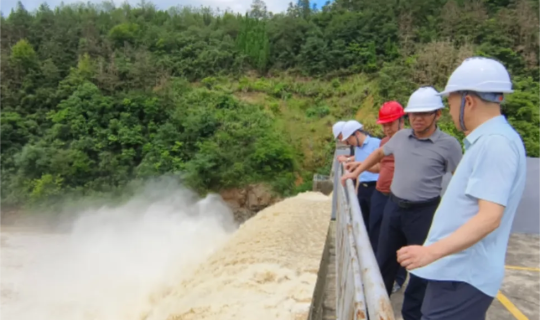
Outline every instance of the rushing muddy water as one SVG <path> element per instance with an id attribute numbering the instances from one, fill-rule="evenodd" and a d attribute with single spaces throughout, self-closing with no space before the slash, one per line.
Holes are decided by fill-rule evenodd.
<path id="1" fill-rule="evenodd" d="M 305 193 L 267 208 L 238 229 L 229 210 L 218 196 L 197 200 L 187 190 L 168 190 L 158 193 L 142 194 L 120 207 L 95 209 L 73 214 L 78 216 L 67 231 L 59 232 L 44 231 L 38 228 L 3 227 L 1 235 L 1 294 L 0 319 L 5 320 L 218 320 L 248 319 L 269 320 L 306 319 L 308 313 L 329 222 L 330 198 L 317 193 Z"/>
<path id="2" fill-rule="evenodd" d="M 192 194 L 185 190 L 178 189 L 137 196 L 122 207 L 112 208 L 104 207 L 79 213 L 68 232 L 47 232 L 34 227 L 3 227 L 1 231 L 1 294 L 0 319 L 7 320 L 138 320 L 153 307 L 155 300 L 190 273 L 199 264 L 222 245 L 236 229 L 231 212 L 219 198 L 211 197 L 201 200 L 194 199 Z"/>

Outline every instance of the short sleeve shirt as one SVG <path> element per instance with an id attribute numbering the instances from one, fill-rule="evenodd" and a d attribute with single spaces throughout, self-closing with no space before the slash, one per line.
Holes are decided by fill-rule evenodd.
<path id="1" fill-rule="evenodd" d="M 525 187 L 526 175 L 526 158 L 524 145 L 518 133 L 511 127 L 503 116 L 498 116 L 484 123 L 469 134 L 464 141 L 466 150 L 465 154 L 449 184 L 445 194 L 434 216 L 433 222 L 424 245 L 429 245 L 449 236 L 478 213 L 478 201 L 483 199 L 506 207 L 499 227 L 474 245 L 460 252 L 442 258 L 424 267 L 410 272 L 425 279 L 447 281 L 460 281 L 468 283 L 489 296 L 495 297 L 503 281 L 506 250 L 514 217 Z"/>
<path id="2" fill-rule="evenodd" d="M 374 137 L 366 136 L 366 137 L 361 147 L 356 147 L 355 154 L 355 161 L 360 162 L 364 161 L 370 154 L 379 148 L 381 140 Z M 360 174 L 359 179 L 360 182 L 368 182 L 377 181 L 379 177 L 379 173 L 374 173 L 367 171 L 365 171 Z"/>
<path id="3" fill-rule="evenodd" d="M 454 172 L 462 156 L 462 149 L 457 139 L 443 132 L 437 128 L 431 136 L 427 138 L 417 138 L 412 129 L 403 129 L 399 131 L 382 147 L 385 155 L 394 155 L 395 163 L 394 175 L 391 185 L 391 192 L 396 196 L 403 199 L 411 201 L 425 201 L 440 196 L 442 189 L 442 180 L 446 172 Z"/>

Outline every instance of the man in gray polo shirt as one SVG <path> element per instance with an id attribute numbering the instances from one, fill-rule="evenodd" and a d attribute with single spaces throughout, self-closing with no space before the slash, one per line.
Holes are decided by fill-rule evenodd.
<path id="1" fill-rule="evenodd" d="M 462 149 L 457 139 L 441 131 L 436 124 L 441 115 L 441 110 L 444 106 L 436 90 L 431 87 L 422 87 L 412 94 L 404 111 L 408 114 L 412 129 L 399 130 L 383 147 L 373 152 L 355 171 L 342 177 L 342 182 L 348 179 L 352 179 L 381 160 L 384 156 L 393 154 L 395 159 L 395 169 L 390 191 L 389 200 L 385 207 L 380 233 L 377 255 L 377 259 L 388 295 L 390 296 L 399 265 L 397 258 L 397 252 L 401 247 L 412 244 L 423 244 L 429 231 L 434 213 L 439 203 L 442 189 L 442 179 L 446 172 L 454 172 L 462 156 Z M 427 285 L 426 281 L 411 274 L 409 283 L 405 291 L 402 314 L 404 320 L 420 320 L 422 303 Z"/>

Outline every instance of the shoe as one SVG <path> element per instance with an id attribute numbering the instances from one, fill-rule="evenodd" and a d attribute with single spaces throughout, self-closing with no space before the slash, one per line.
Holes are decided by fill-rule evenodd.
<path id="1" fill-rule="evenodd" d="M 394 293 L 398 292 L 401 288 L 401 287 L 398 283 L 394 283 L 393 290 L 392 288 L 392 293 Z"/>

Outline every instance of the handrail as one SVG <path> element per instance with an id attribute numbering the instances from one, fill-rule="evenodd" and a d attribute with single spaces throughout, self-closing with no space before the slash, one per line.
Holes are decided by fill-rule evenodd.
<path id="1" fill-rule="evenodd" d="M 334 156 L 334 186 L 333 199 L 336 222 L 336 274 L 337 278 L 336 289 L 336 306 L 337 320 L 367 319 L 378 320 L 394 320 L 395 318 L 391 304 L 382 279 L 376 259 L 369 240 L 354 186 L 351 180 L 347 180 L 345 188 L 340 182 L 340 178 L 345 170 L 342 165 L 338 163 Z"/>
<path id="2" fill-rule="evenodd" d="M 345 189 L 340 184 L 335 193 L 337 193 L 336 240 L 336 315 L 336 320 L 366 319 L 366 310 L 362 279 L 362 275 L 358 258 L 350 215 L 341 213 L 350 212 Z"/>

